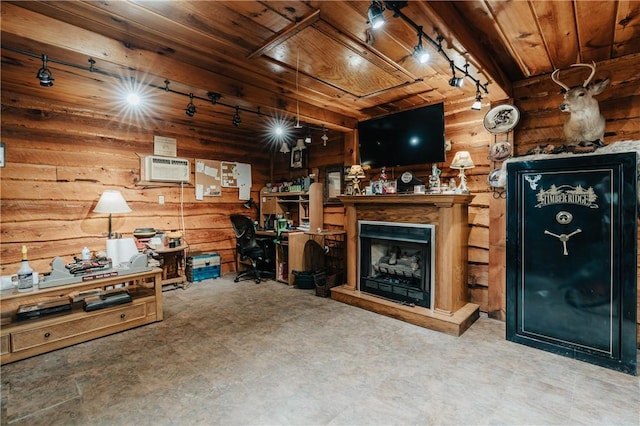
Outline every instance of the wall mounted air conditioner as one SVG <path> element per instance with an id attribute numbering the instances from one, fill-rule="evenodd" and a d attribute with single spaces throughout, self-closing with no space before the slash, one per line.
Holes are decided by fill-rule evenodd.
<path id="1" fill-rule="evenodd" d="M 176 158 L 153 156 L 147 156 L 145 159 L 145 176 L 144 180 L 152 182 L 190 182 L 190 164 L 189 160 Z"/>

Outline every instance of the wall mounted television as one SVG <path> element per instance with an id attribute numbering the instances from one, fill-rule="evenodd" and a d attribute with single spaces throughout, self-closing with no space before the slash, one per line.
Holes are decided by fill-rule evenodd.
<path id="1" fill-rule="evenodd" d="M 444 103 L 435 104 L 364 121 L 358 123 L 358 133 L 360 157 L 360 164 L 369 165 L 373 168 L 404 166 L 445 162 L 444 109 Z"/>

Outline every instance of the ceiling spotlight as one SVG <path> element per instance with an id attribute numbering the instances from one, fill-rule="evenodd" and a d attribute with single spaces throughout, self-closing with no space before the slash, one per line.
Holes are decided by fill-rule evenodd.
<path id="1" fill-rule="evenodd" d="M 132 106 L 136 106 L 140 104 L 141 100 L 140 96 L 137 91 L 137 84 L 135 78 L 132 76 L 130 79 L 129 93 L 127 95 L 127 100 L 128 104 Z"/>
<path id="2" fill-rule="evenodd" d="M 430 56 L 428 52 L 423 48 L 422 39 L 422 26 L 419 27 L 418 36 L 418 44 L 415 46 L 414 51 L 414 55 L 418 61 L 419 63 L 424 64 L 428 61 Z"/>
<path id="3" fill-rule="evenodd" d="M 240 116 L 239 113 L 239 106 L 236 106 L 236 111 L 234 115 L 232 121 L 232 125 L 233 123 L 234 127 L 238 127 L 242 121 Z"/>
<path id="4" fill-rule="evenodd" d="M 368 9 L 368 22 L 373 29 L 378 29 L 384 25 L 385 21 L 383 14 L 384 8 L 381 2 L 376 0 L 373 0 L 371 4 Z"/>
<path id="5" fill-rule="evenodd" d="M 42 55 L 43 66 L 38 71 L 36 76 L 40 81 L 40 85 L 45 87 L 49 87 L 53 86 L 53 81 L 54 79 L 50 71 L 47 67 L 47 55 Z"/>
<path id="6" fill-rule="evenodd" d="M 450 61 L 450 65 L 452 73 L 452 77 L 449 81 L 450 86 L 455 87 L 462 87 L 464 82 L 464 78 L 462 77 L 456 77 L 456 73 L 455 70 L 456 70 L 455 65 L 453 61 Z"/>
<path id="7" fill-rule="evenodd" d="M 289 153 L 290 151 L 289 147 L 287 143 L 283 141 L 280 150 L 280 152 L 284 154 Z"/>
<path id="8" fill-rule="evenodd" d="M 462 87 L 464 82 L 464 79 L 461 77 L 455 77 L 455 74 L 449 81 L 450 86 L 455 87 Z"/>
<path id="9" fill-rule="evenodd" d="M 130 105 L 134 106 L 139 105 L 140 101 L 140 97 L 137 93 L 133 92 L 130 92 L 127 97 L 127 101 Z"/>
<path id="10" fill-rule="evenodd" d="M 482 97 L 480 92 L 479 83 L 477 83 L 476 86 L 477 87 L 476 92 L 475 100 L 471 108 L 473 110 L 480 110 L 482 107 Z"/>
<path id="11" fill-rule="evenodd" d="M 221 94 L 213 92 L 208 92 L 207 95 L 208 97 L 214 105 L 218 102 L 217 101 L 223 96 Z"/>
<path id="12" fill-rule="evenodd" d="M 430 57 L 429 53 L 423 49 L 421 42 L 415 47 L 414 51 L 414 55 L 420 64 L 424 64 L 427 63 Z"/>
<path id="13" fill-rule="evenodd" d="M 186 108 L 186 112 L 185 110 L 187 116 L 192 117 L 194 116 L 196 112 L 196 108 L 194 104 L 193 103 L 193 97 L 194 97 L 193 93 L 190 93 L 189 95 L 190 101 Z"/>

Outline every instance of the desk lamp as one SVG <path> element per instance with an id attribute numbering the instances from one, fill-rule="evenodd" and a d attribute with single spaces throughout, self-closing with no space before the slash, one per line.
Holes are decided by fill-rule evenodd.
<path id="1" fill-rule="evenodd" d="M 458 176 L 460 180 L 459 186 L 456 188 L 455 193 L 468 194 L 471 193 L 467 186 L 466 177 L 464 171 L 466 169 L 474 168 L 475 165 L 468 151 L 458 151 L 455 155 L 450 166 L 453 169 L 459 169 L 460 171 Z"/>
<path id="2" fill-rule="evenodd" d="M 366 177 L 363 167 L 360 165 L 352 165 L 349 170 L 346 178 L 352 181 L 353 193 L 355 195 L 361 194 L 360 184 L 360 180 Z"/>
<path id="3" fill-rule="evenodd" d="M 253 199 L 254 198 L 250 198 L 250 199 L 246 201 L 243 205 L 243 207 L 247 209 L 251 209 L 251 208 L 256 206 L 257 205 Z"/>
<path id="4" fill-rule="evenodd" d="M 127 213 L 132 211 L 124 198 L 120 192 L 116 190 L 105 190 L 102 194 L 96 206 L 93 211 L 95 213 L 109 213 L 108 230 L 108 238 L 111 239 L 113 235 L 112 232 L 112 213 L 116 214 Z"/>

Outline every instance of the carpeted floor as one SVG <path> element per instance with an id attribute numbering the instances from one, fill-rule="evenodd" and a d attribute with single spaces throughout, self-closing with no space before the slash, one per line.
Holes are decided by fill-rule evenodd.
<path id="1" fill-rule="evenodd" d="M 3 366 L 1 367 L 1 424 L 6 425 L 340 425 L 549 424 L 640 425 L 640 378 L 631 376 L 506 341 L 504 323 L 482 317 L 464 334 L 457 338 L 316 296 L 313 290 L 298 290 L 270 280 L 257 285 L 251 281 L 236 283 L 229 277 L 192 284 L 188 289 L 164 292 L 164 321 Z"/>

